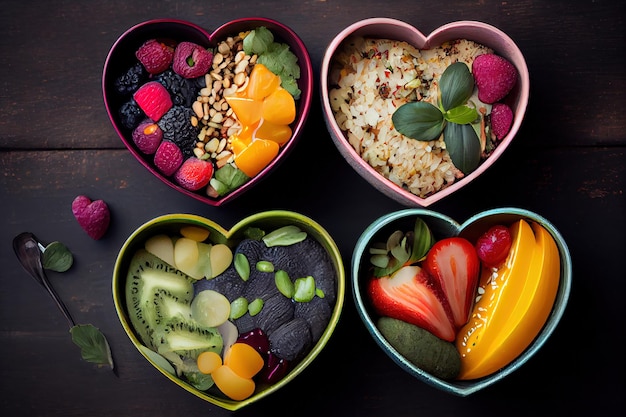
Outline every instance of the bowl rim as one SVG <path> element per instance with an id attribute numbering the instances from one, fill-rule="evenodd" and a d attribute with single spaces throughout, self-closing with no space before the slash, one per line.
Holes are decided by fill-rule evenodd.
<path id="1" fill-rule="evenodd" d="M 427 35 L 409 23 L 398 19 L 385 17 L 375 17 L 356 21 L 339 32 L 331 41 L 325 49 L 320 70 L 320 93 L 323 117 L 329 133 L 337 148 L 352 168 L 375 188 L 392 199 L 408 207 L 428 207 L 474 180 L 496 162 L 505 151 L 519 131 L 526 114 L 530 97 L 530 77 L 528 67 L 524 56 L 514 40 L 507 34 L 495 26 L 484 22 L 473 20 L 460 20 L 447 23 L 437 28 Z M 337 123 L 330 105 L 329 88 L 329 76 L 334 54 L 346 38 L 353 34 L 367 34 L 368 28 L 377 27 L 395 27 L 412 33 L 425 42 L 428 47 L 437 46 L 438 43 L 430 44 L 431 39 L 437 40 L 447 32 L 455 35 L 442 40 L 458 39 L 460 30 L 481 31 L 496 34 L 506 52 L 515 56 L 514 63 L 518 71 L 519 96 L 516 101 L 515 116 L 509 132 L 490 156 L 473 171 L 444 189 L 426 197 L 421 197 L 399 186 L 375 171 L 354 149 L 349 143 Z M 497 54 L 504 54 L 499 49 Z M 472 40 L 470 36 L 465 38 Z"/>
<path id="2" fill-rule="evenodd" d="M 192 22 L 175 18 L 161 18 L 145 20 L 134 25 L 124 31 L 113 43 L 106 56 L 101 76 L 101 91 L 107 115 L 116 134 L 137 161 L 162 182 L 177 191 L 209 205 L 217 207 L 227 204 L 260 183 L 269 175 L 277 170 L 277 168 L 292 151 L 298 143 L 310 114 L 314 92 L 314 76 L 312 62 L 308 49 L 300 36 L 290 27 L 276 20 L 265 17 L 254 16 L 238 18 L 224 23 L 211 32 Z M 107 83 L 107 74 L 112 64 L 112 59 L 115 53 L 128 36 L 137 31 L 151 26 L 164 24 L 177 25 L 193 30 L 207 39 L 207 45 L 214 41 L 212 35 L 224 32 L 230 27 L 240 27 L 248 24 L 256 26 L 266 25 L 270 30 L 278 30 L 283 33 L 278 37 L 290 46 L 290 50 L 298 56 L 298 62 L 301 76 L 298 82 L 301 92 L 297 105 L 296 121 L 292 125 L 292 137 L 281 149 L 279 155 L 254 177 L 241 186 L 222 197 L 213 198 L 195 191 L 188 190 L 178 185 L 171 177 L 167 177 L 162 174 L 151 164 L 147 162 L 144 155 L 132 145 L 132 138 L 126 138 L 119 125 L 115 121 L 114 110 L 110 101 Z M 285 35 L 290 38 L 285 40 Z"/>
<path id="3" fill-rule="evenodd" d="M 385 214 L 374 220 L 358 238 L 351 260 L 351 273 L 352 295 L 359 317 L 375 342 L 393 362 L 410 375 L 433 387 L 458 396 L 465 397 L 492 385 L 513 373 L 533 357 L 538 350 L 546 343 L 560 322 L 565 312 L 570 296 L 572 284 L 572 261 L 568 246 L 557 228 L 546 218 L 529 210 L 513 207 L 501 207 L 483 211 L 470 217 L 461 224 L 447 215 L 426 208 L 408 208 Z M 377 232 L 399 220 L 414 217 L 428 217 L 442 222 L 446 222 L 454 228 L 458 234 L 471 224 L 491 216 L 503 216 L 501 215 L 531 220 L 541 224 L 552 236 L 557 244 L 561 260 L 561 273 L 559 285 L 551 312 L 542 328 L 530 345 L 516 358 L 501 370 L 486 377 L 469 381 L 448 381 L 435 377 L 409 362 L 387 341 L 377 328 L 370 314 L 370 309 L 364 293 L 363 284 L 364 279 L 361 270 L 362 258 L 367 251 L 368 245 Z"/>
<path id="4" fill-rule="evenodd" d="M 136 228 L 123 243 L 116 257 L 112 274 L 111 286 L 115 310 L 119 321 L 132 344 L 149 363 L 168 379 L 192 394 L 210 403 L 231 411 L 237 410 L 261 399 L 280 389 L 297 377 L 314 361 L 329 342 L 340 320 L 345 300 L 346 280 L 344 263 L 338 246 L 327 230 L 320 224 L 308 216 L 288 210 L 270 210 L 253 214 L 240 220 L 228 230 L 212 220 L 199 215 L 184 213 L 174 213 L 161 215 L 148 220 Z M 127 272 L 127 261 L 132 246 L 143 235 L 153 228 L 179 224 L 189 224 L 207 227 L 228 239 L 235 233 L 248 225 L 257 224 L 268 220 L 293 223 L 310 228 L 306 231 L 317 240 L 324 239 L 320 243 L 327 251 L 336 269 L 336 298 L 332 313 L 327 326 L 320 338 L 303 359 L 278 382 L 243 400 L 239 401 L 213 396 L 209 393 L 199 390 L 168 372 L 152 359 L 139 347 L 144 345 L 136 336 L 127 313 L 123 287 Z"/>

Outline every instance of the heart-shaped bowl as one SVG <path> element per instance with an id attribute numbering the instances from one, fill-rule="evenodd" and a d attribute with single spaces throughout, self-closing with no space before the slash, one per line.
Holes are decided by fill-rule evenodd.
<path id="1" fill-rule="evenodd" d="M 407 207 L 426 207 L 458 190 L 486 171 L 508 147 L 522 124 L 529 98 L 529 73 L 523 54 L 512 39 L 502 31 L 488 24 L 474 21 L 457 21 L 440 27 L 427 36 L 408 23 L 391 18 L 371 18 L 356 22 L 337 34 L 326 48 L 320 71 L 320 90 L 324 118 L 332 139 L 343 157 L 361 176 L 382 193 Z M 391 116 L 402 103 L 417 100 L 403 93 L 417 86 L 436 86 L 436 81 L 446 67 L 457 59 L 471 66 L 474 56 L 490 51 L 510 61 L 517 70 L 517 80 L 512 90 L 501 101 L 512 110 L 513 118 L 507 135 L 489 143 L 491 135 L 485 134 L 488 153 L 482 152 L 478 166 L 473 165 L 469 168 L 456 167 L 450 162 L 447 145 L 440 140 L 425 142 L 409 139 L 398 132 L 391 121 Z M 400 71 L 393 62 L 412 62 L 407 55 L 401 60 L 400 55 L 406 47 L 370 42 L 365 44 L 362 39 L 402 41 L 417 49 L 421 57 L 411 70 L 410 65 Z M 480 142 L 480 123 L 474 123 L 474 129 Z M 433 53 L 445 43 L 447 48 L 445 53 Z M 453 44 L 457 40 L 471 41 L 471 45 Z M 367 60 L 364 71 L 357 67 Z M 429 90 L 433 98 L 437 96 L 434 88 Z M 477 96 L 472 96 L 469 103 L 476 103 Z M 479 157 L 475 147 L 470 154 Z M 490 111 L 492 105 L 482 106 Z M 488 48 L 480 49 L 476 43 Z M 426 95 L 421 89 L 418 94 Z"/>
<path id="2" fill-rule="evenodd" d="M 563 315 L 568 301 L 572 283 L 572 266 L 568 247 L 559 232 L 548 220 L 537 214 L 523 209 L 513 208 L 498 208 L 482 212 L 470 218 L 461 224 L 447 216 L 431 210 L 422 208 L 410 208 L 383 215 L 368 226 L 357 241 L 351 263 L 351 278 L 354 301 L 360 317 L 377 345 L 401 368 L 409 374 L 431 386 L 456 395 L 464 397 L 488 387 L 513 373 L 525 363 L 547 342 Z M 445 238 L 457 236 L 463 237 L 475 244 L 479 236 L 494 225 L 509 225 L 521 219 L 542 226 L 555 241 L 560 261 L 560 272 L 558 286 L 554 297 L 539 298 L 534 307 L 543 305 L 547 315 L 545 322 L 538 333 L 521 353 L 506 365 L 483 377 L 463 380 L 432 375 L 434 371 L 427 372 L 404 355 L 384 336 L 377 324 L 380 316 L 373 307 L 368 286 L 372 273 L 370 248 L 377 242 L 385 242 L 392 232 L 399 231 L 413 231 L 418 218 L 424 221 L 437 241 Z M 441 352 L 449 346 L 437 345 Z M 458 332 L 456 344 L 461 336 Z M 458 352 L 464 349 L 456 347 Z M 451 346 L 457 346 L 454 341 Z"/>
<path id="3" fill-rule="evenodd" d="M 283 24 L 267 18 L 252 17 L 238 19 L 225 23 L 210 33 L 192 22 L 170 19 L 161 19 L 142 22 L 128 29 L 113 44 L 105 61 L 102 78 L 102 89 L 106 111 L 117 134 L 134 157 L 157 178 L 177 191 L 213 206 L 220 206 L 233 200 L 255 186 L 275 170 L 296 145 L 304 127 L 311 105 L 313 90 L 312 64 L 305 45 L 295 32 Z M 184 42 L 191 42 L 210 50 L 217 58 L 219 43 L 264 26 L 271 32 L 275 44 L 286 45 L 296 58 L 299 74 L 294 83 L 300 91 L 299 98 L 295 99 L 295 119 L 289 125 L 292 134 L 288 140 L 281 138 L 278 153 L 272 160 L 266 153 L 260 153 L 265 168 L 256 165 L 245 171 L 250 175 L 234 175 L 238 181 L 232 180 L 232 172 L 224 174 L 221 178 L 228 186 L 216 192 L 218 188 L 198 181 L 191 186 L 176 180 L 176 174 L 171 173 L 174 168 L 165 164 L 166 170 L 155 167 L 155 151 L 153 146 L 139 148 L 133 138 L 133 130 L 147 117 L 134 100 L 133 94 L 139 86 L 149 81 L 162 80 L 162 84 L 175 87 L 168 89 L 174 106 L 180 105 L 190 110 L 179 111 L 183 118 L 198 113 L 190 112 L 197 93 L 209 105 L 206 109 L 199 103 L 203 116 L 196 116 L 197 126 L 186 120 L 164 124 L 162 116 L 158 124 L 167 131 L 180 130 L 187 134 L 165 134 L 164 140 L 176 137 L 183 150 L 183 160 L 193 156 L 212 161 L 213 168 L 212 182 L 216 179 L 218 167 L 233 163 L 232 155 L 229 159 L 230 138 L 240 130 L 237 123 L 232 127 L 233 115 L 224 98 L 223 93 L 233 95 L 232 91 L 226 92 L 226 85 L 234 86 L 234 73 L 242 70 L 249 75 L 253 66 L 237 69 L 234 61 L 241 62 L 235 52 L 236 46 L 230 49 L 234 52 L 221 54 L 224 58 L 219 69 L 216 60 L 208 72 L 218 73 L 218 77 L 206 77 L 214 84 L 203 94 L 201 87 L 206 85 L 204 76 L 197 77 L 193 82 L 180 83 L 180 76 L 174 82 L 169 78 L 158 75 L 147 75 L 145 69 L 132 74 L 129 70 L 140 62 L 134 53 L 146 42 L 153 39 L 174 45 Z M 193 137 L 203 132 L 208 132 L 200 145 Z M 122 90 L 116 85 L 121 76 L 124 81 Z M 172 129 L 171 125 L 178 126 L 183 125 L 184 129 Z M 129 80 L 139 80 L 134 86 Z M 252 57 L 244 58 L 253 63 Z M 221 77 L 218 87 L 215 81 Z M 123 108 L 124 118 L 119 114 Z"/>
<path id="4" fill-rule="evenodd" d="M 340 252 L 333 239 L 322 226 L 306 216 L 294 212 L 277 210 L 257 213 L 240 221 L 228 230 L 208 219 L 192 214 L 168 214 L 150 220 L 136 229 L 128 238 L 120 249 L 113 271 L 112 288 L 114 303 L 119 320 L 132 343 L 151 364 L 174 383 L 200 398 L 228 410 L 236 410 L 270 395 L 293 380 L 308 367 L 326 346 L 340 318 L 345 295 L 345 272 Z M 227 245 L 235 253 L 238 244 L 249 236 L 250 231 L 257 234 L 258 230 L 268 233 L 284 226 L 295 226 L 306 233 L 307 239 L 290 247 L 306 251 L 309 258 L 317 260 L 319 265 L 326 265 L 311 272 L 319 289 L 323 290 L 323 294 L 317 293 L 308 306 L 319 305 L 306 310 L 297 310 L 299 304 L 304 307 L 305 302 L 295 302 L 294 320 L 310 320 L 314 313 L 328 321 L 325 327 L 311 325 L 312 337 L 295 359 L 288 361 L 288 368 L 276 368 L 275 374 L 283 377 L 256 379 L 261 373 L 254 376 L 256 384 L 254 392 L 246 398 L 234 400 L 227 396 L 215 385 L 205 390 L 194 385 L 184 376 L 178 376 L 169 364 L 147 347 L 131 318 L 132 309 L 137 306 L 127 304 L 126 286 L 131 267 L 131 261 L 135 254 L 146 247 L 146 241 L 152 237 L 164 235 L 180 239 L 181 227 L 191 227 L 208 230 L 208 237 L 204 242 L 214 246 Z M 259 275 L 252 271 L 246 283 L 259 282 L 261 276 L 271 280 L 265 288 L 265 294 L 260 296 L 265 302 L 258 316 L 264 315 L 263 308 L 269 308 L 269 294 L 279 295 L 272 274 Z M 232 281 L 222 281 L 222 288 L 234 288 L 242 285 L 231 280 L 235 275 L 225 277 L 229 270 L 210 280 L 203 278 L 194 282 L 194 294 L 208 288 L 210 281 L 219 282 L 223 277 Z M 266 326 L 275 317 L 288 317 L 274 309 L 265 319 Z M 247 313 L 242 317 L 227 320 L 240 328 L 240 320 L 251 317 Z M 295 258 L 294 251 L 282 261 L 292 262 Z M 262 253 L 279 253 L 276 245 Z M 270 330 L 265 331 L 270 340 L 270 351 L 274 349 Z M 321 312 L 318 306 L 325 302 L 326 309 Z M 223 344 L 228 345 L 229 337 L 224 335 Z M 292 267 L 282 266 L 289 274 Z M 250 271 L 256 267 L 250 260 Z M 243 321 L 244 325 L 250 327 L 250 322 Z M 289 275 L 293 281 L 298 277 Z M 235 262 L 228 269 L 235 268 Z M 322 273 L 325 278 L 321 284 Z M 269 359 L 265 358 L 267 368 Z M 301 266 L 307 262 L 298 262 Z"/>

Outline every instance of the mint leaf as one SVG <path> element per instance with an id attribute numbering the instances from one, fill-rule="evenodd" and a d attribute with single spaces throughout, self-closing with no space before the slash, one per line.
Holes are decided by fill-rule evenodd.
<path id="1" fill-rule="evenodd" d="M 475 121 L 479 118 L 479 115 L 475 108 L 472 108 L 468 106 L 462 105 L 449 110 L 444 113 L 444 117 L 447 121 L 458 124 L 469 124 Z"/>
<path id="2" fill-rule="evenodd" d="M 63 244 L 57 241 L 55 241 L 46 246 L 42 256 L 42 266 L 46 269 L 58 272 L 65 272 L 73 265 L 73 256 L 69 249 Z"/>
<path id="3" fill-rule="evenodd" d="M 108 365 L 112 370 L 114 367 L 110 347 L 105 337 L 100 331 L 99 329 L 90 324 L 83 325 L 79 324 L 70 329 L 72 340 L 81 350 L 81 355 L 84 360 L 103 366 Z"/>
<path id="4" fill-rule="evenodd" d="M 437 139 L 440 135 L 445 125 L 445 120 L 440 110 L 430 103 L 420 101 L 407 103 L 401 106 L 393 113 L 392 118 L 393 123 L 396 130 L 407 137 L 423 141 L 429 141 Z"/>
<path id="5" fill-rule="evenodd" d="M 440 90 L 440 100 L 443 112 L 465 104 L 471 96 L 474 89 L 474 79 L 467 65 L 461 62 L 457 62 L 448 66 L 441 76 L 439 84 Z"/>
<path id="6" fill-rule="evenodd" d="M 412 251 L 410 259 L 411 262 L 416 262 L 422 260 L 426 255 L 435 242 L 435 239 L 429 227 L 421 218 L 417 217 L 414 228 L 413 233 Z"/>
<path id="7" fill-rule="evenodd" d="M 468 124 L 464 124 L 448 123 L 444 131 L 444 138 L 448 152 L 454 165 L 466 175 L 478 167 L 480 160 L 481 151 L 480 140 L 472 126 Z"/>
<path id="8" fill-rule="evenodd" d="M 270 30 L 262 26 L 251 31 L 243 40 L 243 48 L 246 54 L 251 55 L 255 54 L 260 55 L 266 52 L 274 41 L 274 37 Z"/>

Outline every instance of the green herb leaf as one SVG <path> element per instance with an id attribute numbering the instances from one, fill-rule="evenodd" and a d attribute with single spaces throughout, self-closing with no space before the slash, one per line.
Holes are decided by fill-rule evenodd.
<path id="1" fill-rule="evenodd" d="M 274 39 L 272 32 L 265 27 L 261 26 L 250 32 L 243 40 L 243 49 L 247 55 L 252 55 L 256 54 L 260 55 L 266 52 L 270 45 L 273 43 Z"/>
<path id="2" fill-rule="evenodd" d="M 454 123 L 448 123 L 444 131 L 444 138 L 448 152 L 454 165 L 465 174 L 472 172 L 479 165 L 480 161 L 481 150 L 480 141 L 475 131 L 471 125 L 467 124 L 462 125 Z"/>
<path id="3" fill-rule="evenodd" d="M 265 235 L 265 231 L 259 228 L 255 227 L 249 227 L 244 230 L 244 236 L 250 239 L 256 240 L 260 241 Z"/>
<path id="4" fill-rule="evenodd" d="M 249 180 L 249 177 L 245 175 L 242 171 L 234 167 L 230 164 L 227 164 L 215 171 L 215 175 L 210 181 L 211 186 L 215 189 L 220 196 L 222 196 L 239 187 Z"/>
<path id="5" fill-rule="evenodd" d="M 72 340 L 81 350 L 82 359 L 103 366 L 108 365 L 112 370 L 114 367 L 110 347 L 105 337 L 100 331 L 99 329 L 90 324 L 83 325 L 79 324 L 70 329 Z"/>
<path id="6" fill-rule="evenodd" d="M 463 125 L 464 124 L 470 124 L 478 119 L 479 115 L 475 108 L 472 108 L 468 106 L 462 105 L 449 110 L 444 113 L 444 118 L 449 122 Z"/>
<path id="7" fill-rule="evenodd" d="M 164 370 L 173 375 L 176 375 L 176 371 L 169 361 L 164 357 L 156 352 L 145 346 L 139 344 L 139 349 L 149 358 L 160 367 Z"/>
<path id="8" fill-rule="evenodd" d="M 440 110 L 435 106 L 426 102 L 410 102 L 399 107 L 393 114 L 392 119 L 395 129 L 402 134 L 410 138 L 423 141 L 430 141 L 439 138 L 446 122 Z"/>
<path id="9" fill-rule="evenodd" d="M 65 245 L 57 241 L 55 241 L 46 246 L 42 258 L 42 266 L 46 269 L 58 272 L 65 272 L 73 265 L 73 255 Z"/>
<path id="10" fill-rule="evenodd" d="M 262 238 L 263 241 L 267 247 L 278 246 L 288 246 L 302 241 L 307 237 L 307 233 L 303 231 L 298 227 L 294 225 L 288 225 L 277 229 L 269 233 Z"/>
<path id="11" fill-rule="evenodd" d="M 441 105 L 444 112 L 465 104 L 471 96 L 474 89 L 474 79 L 467 65 L 461 62 L 457 62 L 447 67 L 441 76 L 439 84 L 440 88 L 440 95 Z"/>
<path id="12" fill-rule="evenodd" d="M 412 251 L 410 259 L 411 262 L 418 262 L 425 258 L 426 255 L 435 242 L 435 239 L 429 227 L 421 218 L 417 217 L 414 228 L 413 235 Z"/>

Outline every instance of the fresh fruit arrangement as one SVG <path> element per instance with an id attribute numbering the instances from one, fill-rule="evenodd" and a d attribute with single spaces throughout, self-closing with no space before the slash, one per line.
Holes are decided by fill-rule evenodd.
<path id="1" fill-rule="evenodd" d="M 215 390 L 233 400 L 243 400 L 253 394 L 257 386 L 274 384 L 284 377 L 310 350 L 321 337 L 329 322 L 336 299 L 336 279 L 333 265 L 325 249 L 313 238 L 296 226 L 283 226 L 268 233 L 257 228 L 248 228 L 240 240 L 224 242 L 222 237 L 213 241 L 209 230 L 195 225 L 182 226 L 177 232 L 150 236 L 134 254 L 130 262 L 125 285 L 125 298 L 131 324 L 140 340 L 148 350 L 147 354 L 162 366 L 200 390 Z"/>
<path id="2" fill-rule="evenodd" d="M 369 247 L 371 265 L 367 282 L 367 293 L 371 306 L 378 316 L 376 327 L 395 349 L 412 363 L 434 376 L 447 380 L 470 380 L 487 376 L 506 366 L 522 353 L 540 332 L 550 313 L 558 290 L 560 275 L 560 257 L 555 241 L 549 232 L 539 224 L 520 219 L 510 224 L 498 224 L 486 230 L 473 242 L 461 236 L 447 237 L 436 240 L 426 223 L 418 217 L 413 231 L 394 231 L 385 242 L 375 242 Z"/>
<path id="3" fill-rule="evenodd" d="M 136 61 L 115 79 L 114 88 L 122 103 L 118 111 L 118 117 L 138 151 L 163 175 L 182 188 L 216 198 L 226 195 L 250 180 L 273 161 L 292 136 L 291 125 L 296 117 L 296 104 L 301 94 L 297 83 L 300 73 L 297 58 L 286 44 L 275 41 L 273 33 L 263 25 L 252 30 L 236 34 L 209 48 L 187 41 L 175 41 L 171 39 L 147 39 L 135 52 Z"/>

